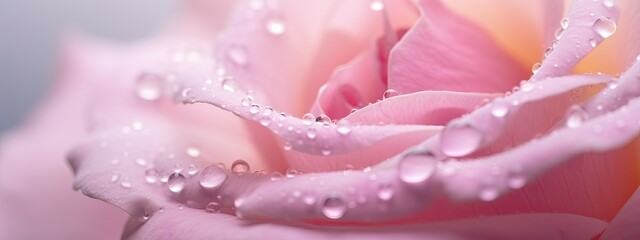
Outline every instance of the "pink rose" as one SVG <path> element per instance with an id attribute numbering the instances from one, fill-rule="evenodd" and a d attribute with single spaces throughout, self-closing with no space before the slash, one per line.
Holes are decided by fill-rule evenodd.
<path id="1" fill-rule="evenodd" d="M 339 237 L 362 239 L 497 239 L 594 239 L 640 239 L 638 226 L 640 207 L 638 150 L 640 93 L 637 21 L 640 5 L 634 1 L 573 0 L 564 18 L 562 1 L 442 3 L 438 0 L 404 1 L 194 1 L 187 2 L 184 13 L 160 37 L 126 46 L 74 37 L 65 48 L 59 86 L 41 111 L 21 130 L 5 137 L 0 157 L 2 166 L 0 238 L 43 238 L 212 239 L 321 239 Z M 75 176 L 74 189 L 120 208 L 130 215 L 125 225 L 124 213 L 74 193 L 68 188 L 71 178 L 62 161 L 66 154 Z M 595 70 L 618 75 L 584 74 Z"/>

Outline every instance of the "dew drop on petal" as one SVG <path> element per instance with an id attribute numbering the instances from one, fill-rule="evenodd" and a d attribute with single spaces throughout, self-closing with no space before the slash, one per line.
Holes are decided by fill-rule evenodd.
<path id="1" fill-rule="evenodd" d="M 599 17 L 593 24 L 592 28 L 597 34 L 604 38 L 608 38 L 609 37 L 615 33 L 617 27 L 615 22 L 609 18 L 607 17 Z"/>
<path id="2" fill-rule="evenodd" d="M 377 195 L 380 200 L 387 201 L 391 200 L 395 194 L 395 190 L 392 185 L 388 182 L 381 182 L 378 186 Z"/>
<path id="3" fill-rule="evenodd" d="M 137 79 L 136 88 L 136 93 L 139 98 L 148 101 L 153 101 L 157 100 L 162 96 L 163 88 L 163 81 L 158 75 L 145 73 L 140 75 Z"/>
<path id="4" fill-rule="evenodd" d="M 199 170 L 196 165 L 192 164 L 190 164 L 188 168 L 187 173 L 188 174 L 191 176 L 195 175 Z"/>
<path id="5" fill-rule="evenodd" d="M 224 170 L 220 168 L 217 166 L 212 165 L 207 167 L 201 172 L 199 180 L 199 184 L 202 188 L 209 189 L 213 189 L 221 186 L 226 180 L 228 176 L 227 175 Z"/>
<path id="6" fill-rule="evenodd" d="M 242 98 L 241 102 L 241 106 L 245 107 L 249 107 L 250 106 L 253 104 L 253 100 L 251 96 L 246 96 Z"/>
<path id="7" fill-rule="evenodd" d="M 240 158 L 232 163 L 231 170 L 234 174 L 238 176 L 243 175 L 249 172 L 250 171 L 250 167 L 248 163 Z"/>
<path id="8" fill-rule="evenodd" d="M 151 183 L 155 183 L 158 181 L 159 175 L 158 171 L 157 170 L 152 168 L 153 169 L 147 169 L 145 172 L 145 178 L 146 182 Z"/>
<path id="9" fill-rule="evenodd" d="M 233 46 L 228 50 L 227 55 L 230 60 L 237 65 L 242 66 L 246 65 L 248 61 L 248 59 L 246 51 L 244 47 L 240 46 Z"/>
<path id="10" fill-rule="evenodd" d="M 338 219 L 343 217 L 345 213 L 347 208 L 344 202 L 340 196 L 336 194 L 331 195 L 325 199 L 322 205 L 321 211 L 326 218 L 330 219 Z"/>
<path id="11" fill-rule="evenodd" d="M 495 200 L 498 196 L 498 192 L 496 189 L 489 187 L 487 187 L 480 191 L 480 195 L 479 196 L 481 200 L 486 201 L 491 201 Z"/>
<path id="12" fill-rule="evenodd" d="M 317 130 L 314 128 L 310 128 L 308 129 L 306 134 L 309 139 L 315 139 L 317 136 Z"/>
<path id="13" fill-rule="evenodd" d="M 427 152 L 423 153 L 417 152 L 412 152 L 402 157 L 398 165 L 398 173 L 400 178 L 403 182 L 411 184 L 420 183 L 425 181 L 432 177 L 436 170 L 437 164 L 437 160 L 431 153 Z"/>
<path id="14" fill-rule="evenodd" d="M 603 0 L 603 3 L 605 7 L 609 8 L 613 8 L 615 5 L 614 0 Z"/>
<path id="15" fill-rule="evenodd" d="M 186 178 L 180 173 L 172 173 L 169 177 L 167 183 L 167 185 L 170 191 L 174 193 L 178 193 L 182 191 L 183 190 L 185 186 Z"/>
<path id="16" fill-rule="evenodd" d="M 565 29 L 561 28 L 559 28 L 555 31 L 554 36 L 556 40 L 560 40 L 563 34 Z"/>
<path id="17" fill-rule="evenodd" d="M 120 174 L 116 172 L 117 173 L 112 173 L 110 177 L 110 181 L 112 182 L 116 182 L 120 177 Z"/>
<path id="18" fill-rule="evenodd" d="M 535 63 L 534 65 L 533 63 L 532 70 L 531 68 L 533 74 L 536 74 L 539 70 L 541 66 L 541 63 Z"/>
<path id="19" fill-rule="evenodd" d="M 400 95 L 399 94 L 396 90 L 392 89 L 387 89 L 383 94 L 383 99 L 387 99 L 393 97 Z"/>
<path id="20" fill-rule="evenodd" d="M 481 132 L 469 125 L 449 125 L 443 132 L 440 138 L 441 147 L 441 151 L 446 155 L 452 157 L 460 157 L 465 156 L 472 153 L 478 149 L 481 145 L 483 140 L 483 136 Z"/>
<path id="21" fill-rule="evenodd" d="M 235 81 L 230 77 L 224 77 L 221 84 L 223 90 L 227 91 L 228 92 L 235 92 L 236 88 L 235 85 Z"/>
<path id="22" fill-rule="evenodd" d="M 304 125 L 309 125 L 313 124 L 313 123 L 315 120 L 315 116 L 313 115 L 314 114 L 308 113 L 303 116 L 302 121 Z"/>
<path id="23" fill-rule="evenodd" d="M 345 136 L 349 134 L 352 130 L 350 125 L 343 123 L 339 123 L 341 124 L 338 124 L 337 132 L 341 135 Z"/>
<path id="24" fill-rule="evenodd" d="M 507 180 L 507 183 L 510 188 L 515 189 L 519 189 L 523 187 L 526 183 L 526 178 L 518 173 L 512 173 Z"/>
<path id="25" fill-rule="evenodd" d="M 566 123 L 567 127 L 572 128 L 576 128 L 580 126 L 587 118 L 588 117 L 586 112 L 583 108 L 578 105 L 575 105 L 570 108 L 567 118 Z"/>
<path id="26" fill-rule="evenodd" d="M 331 120 L 328 116 L 324 114 L 321 114 L 317 117 L 316 117 L 315 121 L 321 123 L 325 125 L 327 125 L 331 124 Z"/>
<path id="27" fill-rule="evenodd" d="M 216 202 L 211 202 L 206 205 L 205 210 L 208 213 L 219 213 L 221 209 L 221 205 Z"/>
<path id="28" fill-rule="evenodd" d="M 568 28 L 569 24 L 569 19 L 567 18 L 563 18 L 560 23 L 562 28 L 564 29 Z"/>
<path id="29" fill-rule="evenodd" d="M 510 107 L 503 99 L 499 99 L 499 100 L 494 101 L 491 106 L 491 112 L 494 117 L 500 118 L 504 117 L 509 113 L 509 109 Z"/>
<path id="30" fill-rule="evenodd" d="M 311 205 L 315 204 L 316 200 L 316 197 L 312 194 L 308 193 L 310 194 L 305 194 L 303 197 L 303 203 L 307 205 Z"/>
<path id="31" fill-rule="evenodd" d="M 135 163 L 139 166 L 146 166 L 147 164 L 147 160 L 143 158 L 137 158 L 135 161 Z"/>
<path id="32" fill-rule="evenodd" d="M 595 48 L 597 46 L 597 42 L 594 38 L 590 38 L 589 41 L 589 45 L 593 48 Z"/>
<path id="33" fill-rule="evenodd" d="M 277 171 L 275 171 L 271 173 L 270 180 L 273 181 L 278 181 L 282 179 L 283 178 L 283 174 Z"/>
<path id="34" fill-rule="evenodd" d="M 291 168 L 287 170 L 286 173 L 286 177 L 290 179 L 295 177 L 298 173 L 298 171 L 294 169 Z"/>
<path id="35" fill-rule="evenodd" d="M 255 104 L 254 104 L 250 106 L 249 111 L 252 114 L 256 114 L 260 112 L 260 106 Z"/>
<path id="36" fill-rule="evenodd" d="M 199 149 L 200 148 L 194 147 L 188 147 L 186 150 L 186 154 L 190 157 L 195 158 L 199 157 L 201 153 Z"/>
<path id="37" fill-rule="evenodd" d="M 286 31 L 286 27 L 283 21 L 279 19 L 275 18 L 271 19 L 266 22 L 266 28 L 269 33 L 273 35 L 281 35 Z"/>
<path id="38" fill-rule="evenodd" d="M 132 187 L 132 183 L 127 179 L 123 179 L 120 183 L 121 187 L 125 188 L 126 189 L 130 189 Z"/>

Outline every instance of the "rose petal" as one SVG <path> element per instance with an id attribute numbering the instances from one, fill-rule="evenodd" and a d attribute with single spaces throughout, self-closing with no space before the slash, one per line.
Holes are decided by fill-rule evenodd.
<path id="1" fill-rule="evenodd" d="M 601 43 L 609 36 L 599 34 L 599 32 L 611 32 L 610 26 L 612 22 L 614 26 L 618 18 L 619 12 L 617 6 L 609 7 L 599 1 L 583 0 L 576 0 L 571 3 L 567 17 L 568 21 L 567 28 L 563 30 L 561 36 L 557 42 L 557 46 L 552 46 L 554 48 L 538 69 L 534 71 L 535 73 L 532 79 L 537 80 L 546 78 L 566 75 L 588 54 L 594 49 L 596 45 Z M 602 24 L 595 24 L 599 22 Z"/>
<path id="2" fill-rule="evenodd" d="M 418 1 L 423 14 L 419 21 L 400 41 L 392 51 L 389 62 L 389 87 L 401 93 L 408 93 L 425 90 L 443 90 L 467 92 L 505 92 L 511 89 L 518 81 L 527 77 L 527 71 L 520 67 L 515 61 L 499 48 L 487 34 L 472 23 L 452 13 L 439 1 Z M 488 61 L 477 61 L 489 57 Z"/>
<path id="3" fill-rule="evenodd" d="M 640 189 L 634 193 L 629 200 L 610 223 L 600 238 L 605 240 L 610 239 L 635 239 L 640 238 L 640 231 L 637 227 L 639 223 L 638 217 L 640 214 Z"/>
<path id="4" fill-rule="evenodd" d="M 598 220 L 574 215 L 556 214 L 532 214 L 512 215 L 483 218 L 478 218 L 430 224 L 406 224 L 402 226 L 370 227 L 345 227 L 337 228 L 285 225 L 274 223 L 262 223 L 248 222 L 222 214 L 210 214 L 200 211 L 188 209 L 173 211 L 166 211 L 151 218 L 148 222 L 140 226 L 129 224 L 131 231 L 123 236 L 124 239 L 153 239 L 160 238 L 183 239 L 205 238 L 214 239 L 252 239 L 256 238 L 265 239 L 328 239 L 337 238 L 360 239 L 508 239 L 516 238 L 521 239 L 589 239 L 595 237 L 607 224 Z"/>

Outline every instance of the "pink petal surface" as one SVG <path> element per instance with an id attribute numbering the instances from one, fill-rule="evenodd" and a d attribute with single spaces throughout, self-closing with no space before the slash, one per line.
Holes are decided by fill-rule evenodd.
<path id="1" fill-rule="evenodd" d="M 491 37 L 468 21 L 452 13 L 439 1 L 418 1 L 423 16 L 414 27 L 405 35 L 391 52 L 389 63 L 389 87 L 401 93 L 408 93 L 425 90 L 443 90 L 469 92 L 505 92 L 509 90 L 519 81 L 526 78 L 528 73 L 494 43 Z M 489 57 L 491 60 L 477 61 Z"/>
<path id="2" fill-rule="evenodd" d="M 635 239 L 640 238 L 640 229 L 637 227 L 640 223 L 638 216 L 640 216 L 640 190 L 638 190 L 630 197 L 628 202 L 620 210 L 620 211 L 610 223 L 600 238 L 604 240 L 611 239 Z"/>
<path id="3" fill-rule="evenodd" d="M 96 48 L 94 44 L 77 38 L 67 39 L 62 52 L 60 76 L 51 94 L 45 98 L 45 102 L 37 110 L 19 129 L 8 133 L 2 137 L 0 152 L 0 238 L 5 239 L 112 239 L 117 238 L 122 230 L 127 216 L 113 207 L 78 194 L 70 186 L 73 176 L 65 160 L 65 155 L 85 133 L 87 125 L 83 120 L 84 111 L 88 106 L 87 99 L 91 98 L 90 92 L 84 90 L 90 88 L 99 79 L 87 77 L 86 72 L 78 72 L 74 69 L 83 69 L 87 71 L 110 71 L 113 66 L 107 63 L 101 64 L 88 64 L 96 58 L 110 58 L 114 56 L 110 48 Z M 87 52 L 91 53 L 89 58 Z"/>
<path id="4" fill-rule="evenodd" d="M 130 224 L 131 231 L 125 234 L 124 239 L 192 239 L 197 238 L 220 239 L 270 239 L 274 238 L 283 239 L 407 239 L 497 239 L 591 239 L 604 229 L 606 223 L 598 220 L 575 215 L 555 214 L 528 214 L 478 218 L 429 224 L 409 224 L 401 226 L 368 228 L 364 227 L 344 227 L 336 228 L 299 225 L 290 225 L 244 221 L 235 217 L 222 214 L 210 214 L 200 210 L 186 209 L 166 211 L 153 217 L 145 225 L 137 226 Z"/>

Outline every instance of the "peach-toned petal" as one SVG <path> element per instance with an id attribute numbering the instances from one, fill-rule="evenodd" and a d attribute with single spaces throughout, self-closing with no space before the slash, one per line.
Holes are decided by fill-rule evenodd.
<path id="1" fill-rule="evenodd" d="M 640 229 L 637 227 L 640 223 L 640 219 L 637 217 L 640 216 L 640 189 L 634 193 L 629 200 L 610 223 L 600 238 L 604 240 L 613 239 L 636 239 L 640 238 Z"/>
<path id="2" fill-rule="evenodd" d="M 391 52 L 389 63 L 389 87 L 401 93 L 408 93 L 426 90 L 442 90 L 472 92 L 507 92 L 521 80 L 527 78 L 529 72 L 520 66 L 497 45 L 490 36 L 467 20 L 463 19 L 451 12 L 439 1 L 418 1 L 423 15 L 418 23 L 404 36 Z"/>

